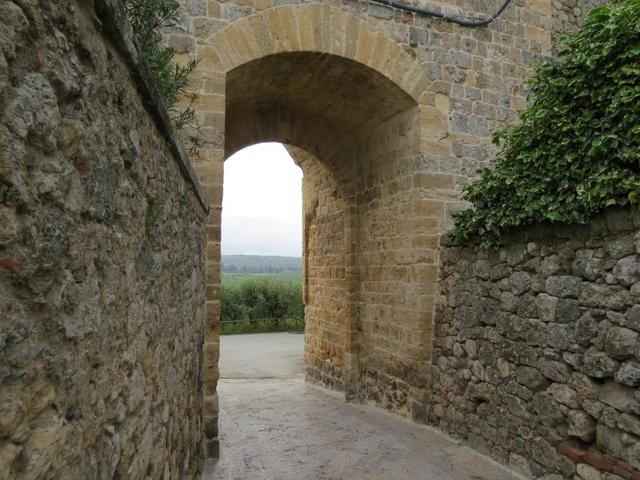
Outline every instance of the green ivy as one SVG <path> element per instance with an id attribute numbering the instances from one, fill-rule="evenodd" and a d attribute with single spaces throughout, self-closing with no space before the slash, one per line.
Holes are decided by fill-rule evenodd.
<path id="1" fill-rule="evenodd" d="M 177 17 L 181 6 L 181 0 L 123 0 L 135 36 L 136 42 L 149 67 L 153 80 L 158 92 L 170 114 L 174 128 L 178 130 L 195 124 L 195 113 L 191 105 L 197 96 L 188 91 L 189 76 L 193 73 L 197 65 L 197 60 L 191 60 L 184 66 L 177 65 L 174 61 L 175 52 L 163 44 L 160 29 L 177 21 Z M 180 108 L 179 103 L 183 97 L 190 101 L 188 106 Z"/>
<path id="2" fill-rule="evenodd" d="M 480 169 L 478 180 L 466 187 L 464 197 L 473 206 L 454 215 L 455 228 L 450 235 L 462 241 L 478 236 L 485 247 L 497 243 L 500 235 L 511 228 L 546 221 L 583 224 L 604 208 L 640 203 L 640 0 L 617 0 L 610 5 L 597 8 L 590 12 L 583 27 L 576 33 L 563 39 L 564 48 L 556 61 L 548 61 L 538 65 L 530 81 L 530 106 L 521 113 L 521 123 L 495 133 L 493 141 L 501 147 L 492 169 Z"/>

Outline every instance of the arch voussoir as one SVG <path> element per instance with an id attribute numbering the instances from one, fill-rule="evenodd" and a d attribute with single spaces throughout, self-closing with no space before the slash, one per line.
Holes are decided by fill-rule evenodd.
<path id="1" fill-rule="evenodd" d="M 388 78 L 417 101 L 429 82 L 421 66 L 399 45 L 383 32 L 354 15 L 346 13 L 338 8 L 324 4 L 307 4 L 303 5 L 288 5 L 271 8 L 243 18 L 213 34 L 198 46 L 198 57 L 203 63 L 203 68 L 228 72 L 247 62 L 279 53 L 308 51 L 337 55 L 361 63 Z"/>

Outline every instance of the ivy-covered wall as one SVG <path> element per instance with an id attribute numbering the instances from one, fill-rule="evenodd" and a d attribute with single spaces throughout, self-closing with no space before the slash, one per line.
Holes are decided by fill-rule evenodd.
<path id="1" fill-rule="evenodd" d="M 529 83 L 530 105 L 522 112 L 519 124 L 499 131 L 494 136 L 494 141 L 500 148 L 492 168 L 481 170 L 479 180 L 466 187 L 464 198 L 471 203 L 471 207 L 456 214 L 453 235 L 461 240 L 479 236 L 485 245 L 498 242 L 500 235 L 511 229 L 544 221 L 582 224 L 607 207 L 637 204 L 640 200 L 640 68 L 640 0 L 616 0 L 609 5 L 596 8 L 590 12 L 584 25 L 578 32 L 567 37 L 559 58 L 539 64 Z"/>

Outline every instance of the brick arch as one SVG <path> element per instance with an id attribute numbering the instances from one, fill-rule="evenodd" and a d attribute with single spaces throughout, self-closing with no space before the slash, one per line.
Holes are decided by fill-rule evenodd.
<path id="1" fill-rule="evenodd" d="M 390 80 L 412 97 L 418 103 L 430 82 L 421 65 L 397 43 L 384 33 L 358 17 L 328 5 L 306 4 L 275 7 L 241 19 L 199 42 L 197 54 L 200 61 L 199 70 L 226 73 L 247 62 L 271 55 L 288 52 L 318 52 L 339 56 L 362 64 L 378 72 Z"/>
<path id="2" fill-rule="evenodd" d="M 211 35 L 197 38 L 196 52 L 199 62 L 193 85 L 201 94 L 194 106 L 201 123 L 201 150 L 192 159 L 211 208 L 207 254 L 207 323 L 205 333 L 203 376 L 204 405 L 203 412 L 204 439 L 209 455 L 215 456 L 217 445 L 217 393 L 219 342 L 220 243 L 223 164 L 227 155 L 260 141 L 278 141 L 299 147 L 318 160 L 307 180 L 305 195 L 315 189 L 325 203 L 309 209 L 310 231 L 309 251 L 311 284 L 307 292 L 312 318 L 331 327 L 317 334 L 307 357 L 309 380 L 344 391 L 347 398 L 389 399 L 396 378 L 404 378 L 406 392 L 422 392 L 430 354 L 430 330 L 434 307 L 436 247 L 431 229 L 443 214 L 440 204 L 418 202 L 431 178 L 415 178 L 422 150 L 444 141 L 448 114 L 425 73 L 422 66 L 387 34 L 355 15 L 327 5 L 308 4 L 274 7 L 238 20 Z M 291 83 L 291 73 L 312 78 L 310 89 L 292 88 L 284 99 L 276 89 L 263 87 L 274 74 L 274 86 Z M 388 319 L 398 319 L 390 340 L 377 338 Z M 408 415 L 408 405 L 422 394 L 411 393 L 398 413 Z M 387 293 L 378 284 L 380 271 L 390 283 Z M 369 380 L 377 376 L 390 379 L 388 384 L 377 386 Z M 423 230 L 409 234 L 401 233 L 414 225 Z M 325 77 L 318 65 L 326 65 L 332 73 Z M 331 183 L 328 195 L 322 175 Z M 320 312 L 328 302 L 335 309 Z M 380 404 L 392 410 L 394 405 Z M 326 293 L 327 301 L 318 298 Z M 343 99 L 347 107 L 338 106 Z"/>

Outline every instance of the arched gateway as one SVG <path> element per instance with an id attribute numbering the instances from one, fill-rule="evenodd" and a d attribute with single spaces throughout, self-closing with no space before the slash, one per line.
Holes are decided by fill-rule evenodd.
<path id="1" fill-rule="evenodd" d="M 429 148 L 451 150 L 447 138 L 448 98 L 431 90 L 432 83 L 417 62 L 384 32 L 356 16 L 329 5 L 278 6 L 244 18 L 212 34 L 199 36 L 195 50 L 199 63 L 193 87 L 201 93 L 195 107 L 202 124 L 199 153 L 193 162 L 211 206 L 208 247 L 208 323 L 205 348 L 205 394 L 204 411 L 206 442 L 215 442 L 217 431 L 216 393 L 218 348 L 220 224 L 223 160 L 245 146 L 264 141 L 278 141 L 286 144 L 304 171 L 305 241 L 306 366 L 309 379 L 346 392 L 349 397 L 373 399 L 382 406 L 409 416 L 414 403 L 421 402 L 430 356 L 430 335 L 435 293 L 437 235 L 443 224 L 444 198 L 453 197 L 454 176 L 431 173 L 420 151 Z"/>
<path id="2" fill-rule="evenodd" d="M 167 42 L 199 63 L 191 84 L 199 94 L 195 107 L 200 124 L 198 155 L 191 157 L 210 205 L 207 270 L 207 318 L 204 366 L 204 430 L 209 452 L 215 452 L 217 433 L 217 367 L 219 350 L 220 226 L 224 159 L 243 147 L 263 141 L 284 142 L 303 169 L 306 344 L 306 378 L 416 420 L 424 418 L 426 387 L 432 365 L 431 339 L 436 298 L 439 236 L 449 227 L 449 213 L 459 207 L 459 191 L 478 166 L 488 162 L 492 151 L 490 133 L 499 125 L 514 118 L 515 109 L 524 106 L 523 79 L 533 56 L 550 51 L 551 35 L 540 28 L 549 22 L 550 2 L 540 1 L 526 7 L 514 6 L 489 28 L 469 29 L 441 21 L 427 20 L 382 6 L 357 2 L 336 6 L 324 2 L 273 6 L 270 1 L 245 4 L 187 1 L 186 33 L 175 29 L 167 33 Z"/>

